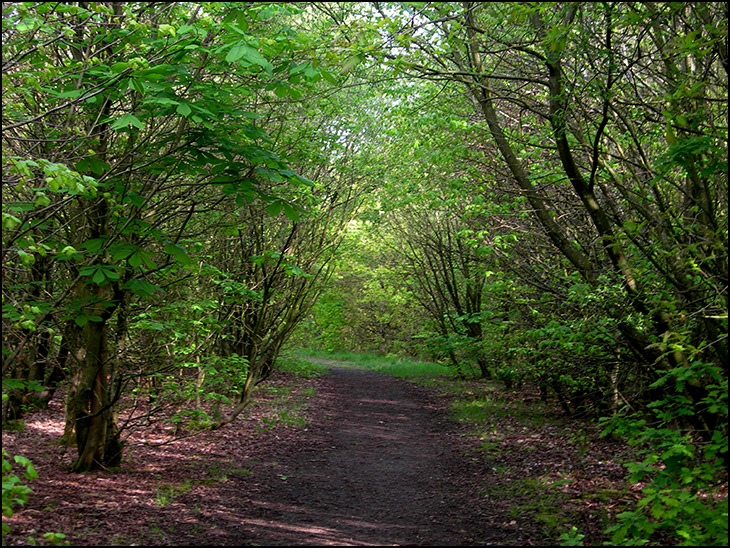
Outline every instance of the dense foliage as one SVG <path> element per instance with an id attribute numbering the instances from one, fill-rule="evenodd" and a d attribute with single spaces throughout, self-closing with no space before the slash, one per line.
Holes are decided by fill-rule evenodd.
<path id="1" fill-rule="evenodd" d="M 567 415 L 605 421 L 606 432 L 638 445 L 647 457 L 629 468 L 634 480 L 646 482 L 646 497 L 608 532 L 616 545 L 651 542 L 659 535 L 674 535 L 677 544 L 713 544 L 727 539 L 727 499 L 712 496 L 724 482 L 727 456 L 728 100 L 727 3 L 515 3 L 511 2 L 283 3 L 8 2 L 3 4 L 3 422 L 19 419 L 28 406 L 41 406 L 65 387 L 68 441 L 78 448 L 75 471 L 119 465 L 123 456 L 123 431 L 171 413 L 182 427 L 219 427 L 236 418 L 250 402 L 254 388 L 271 374 L 284 344 L 363 350 L 440 360 L 460 373 L 538 387 L 543 398 L 556 398 Z M 137 400 L 152 402 L 143 416 L 135 414 Z"/>

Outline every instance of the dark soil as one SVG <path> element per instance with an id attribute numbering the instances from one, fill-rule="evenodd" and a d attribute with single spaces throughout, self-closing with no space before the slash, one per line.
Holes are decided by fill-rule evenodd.
<path id="1" fill-rule="evenodd" d="M 479 510 L 478 495 L 469 461 L 462 456 L 463 444 L 454 433 L 453 425 L 446 422 L 440 404 L 418 387 L 389 377 L 354 369 L 335 368 L 321 392 L 322 414 L 307 436 L 271 473 L 266 489 L 256 499 L 257 512 L 253 518 L 245 517 L 243 526 L 250 542 L 266 545 L 445 545 L 488 544 L 499 541 L 498 527 Z"/>
<path id="2" fill-rule="evenodd" d="M 381 374 L 335 366 L 327 376 L 297 382 L 298 389 L 287 399 L 307 403 L 301 413 L 307 425 L 287 426 L 280 413 L 277 422 L 270 418 L 278 400 L 269 394 L 235 422 L 217 431 L 203 431 L 169 444 L 170 431 L 150 428 L 138 432 L 128 440 L 123 470 L 75 474 L 68 471 L 74 452 L 56 444 L 64 428 L 60 401 L 49 410 L 28 415 L 23 431 L 3 433 L 3 447 L 10 455 L 21 454 L 31 459 L 38 472 L 29 502 L 7 521 L 13 531 L 3 539 L 5 544 L 43 543 L 43 532 L 64 533 L 72 545 L 318 545 L 348 546 L 367 545 L 525 545 L 548 544 L 541 525 L 531 516 L 513 512 L 521 494 L 500 488 L 505 479 L 497 474 L 494 464 L 475 452 L 476 441 L 462 434 L 447 413 L 448 401 L 416 385 Z M 525 454 L 515 454 L 514 470 L 524 463 Z M 618 464 L 609 474 L 621 476 Z M 279 377 L 282 387 L 293 379 Z"/>

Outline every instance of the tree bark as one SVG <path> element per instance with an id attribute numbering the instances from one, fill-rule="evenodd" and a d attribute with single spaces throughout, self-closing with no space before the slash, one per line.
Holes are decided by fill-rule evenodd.
<path id="1" fill-rule="evenodd" d="M 121 443 L 113 420 L 111 391 L 108 385 L 109 377 L 109 366 L 106 348 L 106 322 L 89 322 L 85 328 L 86 357 L 79 375 L 79 385 L 75 388 L 70 402 L 75 420 L 76 441 L 78 457 L 71 467 L 74 472 L 83 472 L 102 467 L 117 466 L 121 461 Z"/>

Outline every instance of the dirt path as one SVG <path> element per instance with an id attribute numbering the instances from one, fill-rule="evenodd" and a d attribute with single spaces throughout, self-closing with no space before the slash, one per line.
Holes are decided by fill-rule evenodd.
<path id="1" fill-rule="evenodd" d="M 220 430 L 192 432 L 190 437 L 170 443 L 166 424 L 138 431 L 128 442 L 122 471 L 101 471 L 80 475 L 68 472 L 74 451 L 57 446 L 63 427 L 63 400 L 52 401 L 51 410 L 30 413 L 21 432 L 3 432 L 3 447 L 12 455 L 24 455 L 33 461 L 39 476 L 31 485 L 34 491 L 26 505 L 8 522 L 13 531 L 2 539 L 8 545 L 42 543 L 43 532 L 64 533 L 72 545 L 264 545 L 353 545 L 518 545 L 535 544 L 524 519 L 519 525 L 509 519 L 510 497 L 483 499 L 483 487 L 497 479 L 490 464 L 468 454 L 470 441 L 456 434 L 456 425 L 449 421 L 446 401 L 413 384 L 381 374 L 344 367 L 333 367 L 330 375 L 308 380 L 282 377 L 267 384 L 282 389 L 283 402 L 305 396 L 307 425 L 290 426 L 266 416 L 277 408 L 275 391 L 260 395 L 244 417 Z M 292 395 L 287 391 L 293 380 L 297 388 Z"/>
<path id="2" fill-rule="evenodd" d="M 468 459 L 459 454 L 459 441 L 446 429 L 443 412 L 428 394 L 409 383 L 367 371 L 335 367 L 318 396 L 318 405 L 322 405 L 319 421 L 311 425 L 301 447 L 281 460 L 268 478 L 257 478 L 271 487 L 252 500 L 254 512 L 243 519 L 242 528 L 250 530 L 249 542 L 262 545 L 460 545 L 489 544 L 492 527 L 470 502 L 473 496 L 473 478 L 467 477 Z"/>

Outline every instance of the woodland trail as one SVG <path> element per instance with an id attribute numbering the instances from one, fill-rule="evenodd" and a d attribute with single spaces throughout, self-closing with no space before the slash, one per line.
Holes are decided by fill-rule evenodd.
<path id="1" fill-rule="evenodd" d="M 422 389 L 404 381 L 373 372 L 334 366 L 316 400 L 321 407 L 318 422 L 309 426 L 306 442 L 270 471 L 271 477 L 265 483 L 270 487 L 251 502 L 254 514 L 243 518 L 242 528 L 254 534 L 245 541 L 261 545 L 489 545 L 496 532 L 486 517 L 478 513 L 473 475 L 467 470 L 472 463 L 460 453 L 458 437 L 450 431 L 444 413 L 435 399 Z"/>
<path id="2" fill-rule="evenodd" d="M 3 446 L 10 454 L 28 456 L 38 472 L 29 501 L 8 521 L 13 531 L 3 537 L 6 545 L 25 545 L 45 532 L 63 533 L 72 545 L 285 546 L 318 546 L 417 545 L 427 546 L 538 545 L 534 519 L 509 517 L 515 498 L 502 490 L 496 468 L 475 454 L 475 441 L 459 434 L 460 427 L 449 419 L 448 400 L 410 382 L 329 361 L 330 373 L 316 378 L 295 380 L 296 391 L 277 398 L 275 389 L 292 385 L 292 376 L 273 379 L 244 416 L 222 429 L 190 432 L 188 436 L 171 442 L 164 422 L 130 437 L 122 470 L 102 470 L 80 475 L 69 472 L 74 451 L 57 445 L 64 423 L 63 398 L 52 399 L 50 410 L 30 413 L 22 430 L 3 433 Z M 272 423 L 267 417 L 300 400 L 306 423 L 289 426 L 279 418 Z"/>

